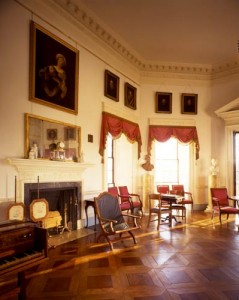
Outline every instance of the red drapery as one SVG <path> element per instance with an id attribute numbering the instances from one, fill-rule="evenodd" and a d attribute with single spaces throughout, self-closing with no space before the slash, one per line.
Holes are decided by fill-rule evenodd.
<path id="1" fill-rule="evenodd" d="M 141 136 L 139 126 L 138 124 L 119 117 L 111 114 L 109 113 L 103 112 L 102 115 L 101 133 L 100 138 L 100 144 L 99 153 L 103 158 L 104 150 L 106 147 L 106 138 L 109 132 L 114 138 L 120 137 L 120 136 L 123 132 L 131 142 L 138 142 L 138 159 L 140 156 L 141 149 L 142 143 Z"/>
<path id="2" fill-rule="evenodd" d="M 177 138 L 180 142 L 185 143 L 195 142 L 196 152 L 196 159 L 200 158 L 199 157 L 199 150 L 200 150 L 198 137 L 196 128 L 195 126 L 189 127 L 177 126 L 179 127 L 171 126 L 157 126 L 151 125 L 149 126 L 148 145 L 148 154 L 150 155 L 153 140 L 156 140 L 160 142 L 164 142 L 173 137 Z"/>

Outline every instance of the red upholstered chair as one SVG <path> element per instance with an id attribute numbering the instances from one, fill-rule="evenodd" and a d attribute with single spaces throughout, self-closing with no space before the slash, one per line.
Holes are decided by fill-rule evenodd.
<path id="1" fill-rule="evenodd" d="M 121 203 L 125 202 L 126 201 L 130 201 L 132 206 L 131 209 L 131 213 L 134 214 L 136 210 L 137 211 L 141 211 L 142 215 L 143 213 L 142 209 L 143 205 L 139 194 L 137 194 L 129 193 L 127 186 L 120 186 L 118 187 L 119 191 L 119 197 L 121 197 Z"/>
<path id="2" fill-rule="evenodd" d="M 169 194 L 170 192 L 170 190 L 169 185 L 157 185 L 157 192 L 161 194 Z"/>
<path id="3" fill-rule="evenodd" d="M 180 199 L 178 202 L 178 204 L 186 205 L 190 204 L 191 205 L 191 209 L 193 212 L 193 200 L 192 193 L 190 192 L 186 192 L 184 189 L 184 185 L 172 185 L 172 188 L 171 193 L 174 194 L 179 195 L 183 197 L 181 201 Z"/>
<path id="4" fill-rule="evenodd" d="M 212 218 L 214 217 L 214 213 L 219 213 L 219 219 L 221 224 L 221 218 L 222 214 L 226 214 L 228 220 L 229 214 L 239 214 L 239 209 L 236 208 L 229 205 L 229 200 L 227 190 L 227 188 L 211 188 L 212 205 L 213 207 L 212 215 L 211 219 Z"/>
<path id="5" fill-rule="evenodd" d="M 116 187 L 108 187 L 108 192 L 115 197 L 117 197 L 118 198 L 121 211 L 127 211 L 132 210 L 132 204 L 130 199 L 129 198 L 127 199 L 121 199 L 123 198 L 119 196 L 118 188 Z"/>
<path id="6" fill-rule="evenodd" d="M 157 185 L 157 192 L 160 194 L 168 194 L 170 193 L 170 189 L 169 185 Z M 162 200 L 161 203 L 163 207 L 167 207 L 169 206 L 167 201 Z"/>

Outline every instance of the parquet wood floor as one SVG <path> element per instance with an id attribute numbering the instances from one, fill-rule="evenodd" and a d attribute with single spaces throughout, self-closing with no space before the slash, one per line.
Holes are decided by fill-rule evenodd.
<path id="1" fill-rule="evenodd" d="M 114 244 L 114 250 L 110 251 L 109 245 L 105 243 L 96 243 L 97 232 L 59 246 L 49 251 L 50 260 L 27 273 L 28 282 L 27 287 L 27 300 L 139 300 L 167 300 L 171 299 L 194 300 L 222 300 L 226 299 L 239 300 L 239 233 L 235 225 L 237 222 L 232 215 L 227 222 L 223 217 L 223 225 L 219 224 L 218 216 L 214 218 L 214 223 L 210 218 L 210 214 L 203 212 L 188 212 L 186 223 L 175 225 L 171 229 L 165 224 L 160 226 L 159 232 L 156 228 L 156 222 L 150 224 L 150 228 L 146 227 L 148 215 L 144 215 L 142 222 L 142 228 L 136 232 L 137 245 L 133 244 L 132 239 Z"/>

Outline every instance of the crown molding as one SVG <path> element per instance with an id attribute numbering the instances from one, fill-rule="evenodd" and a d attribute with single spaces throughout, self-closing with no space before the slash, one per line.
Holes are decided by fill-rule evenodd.
<path id="1" fill-rule="evenodd" d="M 189 77 L 193 79 L 202 79 L 206 80 L 211 79 L 215 79 L 239 73 L 239 56 L 235 61 L 214 65 L 178 63 L 152 62 L 145 61 L 118 37 L 103 25 L 102 25 L 100 20 L 97 20 L 97 17 L 92 15 L 83 4 L 78 4 L 74 3 L 74 0 L 45 0 L 41 2 L 49 7 L 73 24 L 94 38 L 97 38 L 102 44 L 106 48 L 110 51 L 114 50 L 119 55 L 138 69 L 140 73 L 147 76 L 154 73 L 161 74 L 165 77 L 175 75 L 184 78 Z"/>

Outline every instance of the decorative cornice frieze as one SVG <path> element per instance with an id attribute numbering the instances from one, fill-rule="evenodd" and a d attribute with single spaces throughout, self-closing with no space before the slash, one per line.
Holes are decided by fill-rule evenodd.
<path id="1" fill-rule="evenodd" d="M 119 55 L 128 61 L 141 72 L 154 72 L 168 74 L 178 74 L 179 76 L 186 75 L 192 76 L 199 75 L 201 79 L 214 79 L 237 73 L 239 73 L 239 60 L 232 62 L 215 65 L 199 65 L 193 64 L 153 62 L 153 64 L 142 59 L 128 47 L 105 28 L 97 21 L 89 13 L 86 8 L 75 3 L 74 0 L 55 0 L 49 1 L 49 0 L 44 2 L 52 7 L 57 5 L 62 9 L 57 12 L 62 14 L 67 20 L 75 23 L 75 20 L 82 28 L 82 26 L 104 43 L 104 45 L 114 49 Z M 69 15 L 67 17 L 66 11 Z"/>

